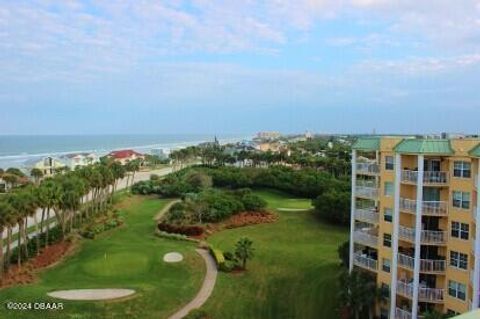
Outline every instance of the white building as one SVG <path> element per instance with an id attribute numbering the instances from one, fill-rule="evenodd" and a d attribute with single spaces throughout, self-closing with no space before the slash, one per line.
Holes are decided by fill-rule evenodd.
<path id="1" fill-rule="evenodd" d="M 78 167 L 82 167 L 94 164 L 99 162 L 99 157 L 94 153 L 84 152 L 86 153 L 76 153 L 64 155 L 60 158 L 63 163 L 68 166 L 71 170 L 75 170 Z"/>

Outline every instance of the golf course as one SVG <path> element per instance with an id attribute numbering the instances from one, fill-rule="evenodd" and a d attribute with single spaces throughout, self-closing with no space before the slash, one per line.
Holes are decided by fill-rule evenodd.
<path id="1" fill-rule="evenodd" d="M 123 194 L 118 201 L 115 207 L 125 215 L 125 224 L 118 228 L 107 231 L 93 240 L 81 239 L 75 251 L 58 264 L 41 272 L 36 283 L 6 288 L 0 291 L 3 302 L 63 302 L 63 310 L 41 311 L 41 318 L 66 318 L 85 319 L 130 318 L 163 319 L 174 313 L 193 298 L 201 286 L 205 273 L 205 263 L 195 250 L 197 244 L 154 236 L 154 216 L 171 201 L 151 196 L 140 196 Z M 348 238 L 346 229 L 324 224 L 314 217 L 310 210 L 310 200 L 297 198 L 275 191 L 263 190 L 254 192 L 268 202 L 268 208 L 280 215 L 277 222 L 219 231 L 206 240 L 225 252 L 233 250 L 236 241 L 243 236 L 252 239 L 255 252 L 254 258 L 248 263 L 247 271 L 238 273 L 219 273 L 213 293 L 202 308 L 211 318 L 247 319 L 292 318 L 336 318 L 337 298 L 337 276 L 339 269 L 337 246 Z M 114 301 L 67 301 L 49 297 L 47 293 L 58 290 L 103 288 L 134 289 L 136 294 Z M 4 306 L 0 310 L 0 318 L 28 319 L 33 317 L 32 310 L 7 310 Z M 162 258 L 169 252 L 180 252 L 184 258 L 180 263 L 165 263 Z"/>

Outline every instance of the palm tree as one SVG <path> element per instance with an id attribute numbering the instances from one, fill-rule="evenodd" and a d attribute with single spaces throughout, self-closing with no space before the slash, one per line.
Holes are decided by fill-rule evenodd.
<path id="1" fill-rule="evenodd" d="M 254 254 L 253 241 L 246 237 L 244 237 L 239 240 L 236 244 L 235 252 L 235 256 L 242 262 L 242 269 L 246 270 L 246 266 L 247 260 L 253 258 Z"/>
<path id="2" fill-rule="evenodd" d="M 7 227 L 9 223 L 9 218 L 13 212 L 13 210 L 9 203 L 6 201 L 0 201 L 0 283 L 2 282 L 5 269 L 5 263 L 3 249 L 4 245 L 3 244 L 3 234 L 6 226 Z"/>
<path id="3" fill-rule="evenodd" d="M 44 176 L 43 171 L 37 168 L 32 168 L 31 172 L 30 170 L 30 175 L 34 178 L 35 182 L 35 184 L 38 184 L 41 178 Z"/>
<path id="4" fill-rule="evenodd" d="M 370 307 L 374 304 L 378 294 L 376 293 L 378 289 L 374 280 L 363 273 L 356 271 L 352 271 L 351 273 L 345 272 L 342 275 L 340 279 L 341 286 L 340 293 L 340 297 L 342 304 L 350 310 L 353 314 L 355 319 L 360 319 L 360 314 L 368 310 L 370 316 Z"/>
<path id="5" fill-rule="evenodd" d="M 61 196 L 61 189 L 58 182 L 52 179 L 48 179 L 43 181 L 41 185 L 45 192 L 46 217 L 45 233 L 45 247 L 47 247 L 49 242 L 50 216 L 50 211 L 56 207 L 57 207 Z M 42 218 L 41 231 L 43 231 L 43 226 L 45 222 L 45 219 Z M 57 220 L 57 223 L 60 224 L 60 220 Z"/>
<path id="6" fill-rule="evenodd" d="M 27 235 L 28 221 L 28 217 L 35 213 L 36 207 L 34 203 L 35 202 L 31 192 L 27 191 L 23 191 L 14 194 L 13 196 L 9 197 L 9 201 L 11 205 L 15 212 L 16 221 L 18 225 L 18 257 L 17 262 L 19 266 L 21 264 L 22 248 L 24 256 L 28 258 L 27 242 L 28 240 Z"/>

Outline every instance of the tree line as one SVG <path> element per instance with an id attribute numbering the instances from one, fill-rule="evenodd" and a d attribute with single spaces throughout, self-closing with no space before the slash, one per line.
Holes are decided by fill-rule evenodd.
<path id="1" fill-rule="evenodd" d="M 112 160 L 105 160 L 100 163 L 78 168 L 74 171 L 68 171 L 49 177 L 44 178 L 37 183 L 27 185 L 0 196 L 0 281 L 9 269 L 11 264 L 16 262 L 18 267 L 29 258 L 39 254 L 42 248 L 47 247 L 52 241 L 50 237 L 53 222 L 59 234 L 59 240 L 63 240 L 86 221 L 95 216 L 106 213 L 113 201 L 113 194 L 117 189 L 119 181 L 127 176 L 127 186 L 133 182 L 135 171 L 139 170 L 139 163 L 133 161 L 124 166 Z M 33 226 L 37 235 L 29 239 L 29 220 L 33 219 Z M 15 249 L 12 248 L 14 240 L 18 241 Z M 16 228 L 18 233 L 13 234 Z M 3 237 L 6 230 L 6 238 Z"/>

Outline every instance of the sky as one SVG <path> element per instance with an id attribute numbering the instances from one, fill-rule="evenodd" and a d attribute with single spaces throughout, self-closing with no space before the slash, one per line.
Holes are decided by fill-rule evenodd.
<path id="1" fill-rule="evenodd" d="M 286 133 L 310 131 L 322 133 L 411 133 L 457 132 L 480 133 L 480 0 L 242 0 L 157 0 L 0 0 L 0 134 L 73 134 L 252 133 L 262 130 L 278 130 Z"/>

